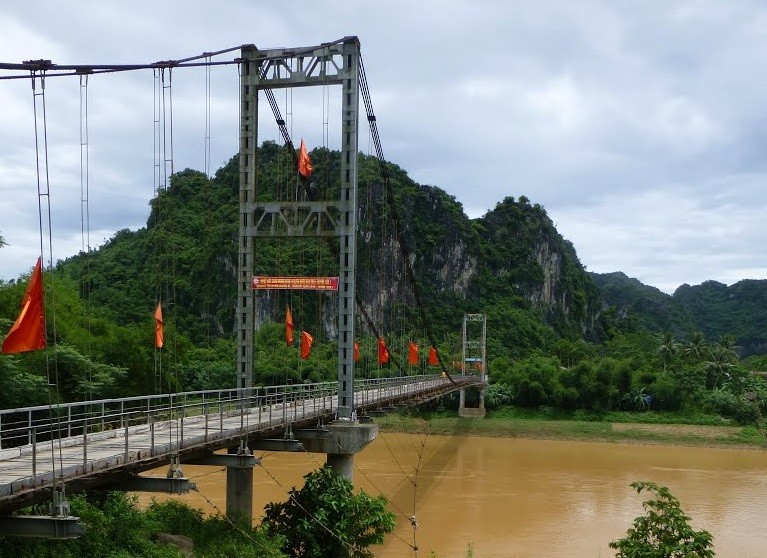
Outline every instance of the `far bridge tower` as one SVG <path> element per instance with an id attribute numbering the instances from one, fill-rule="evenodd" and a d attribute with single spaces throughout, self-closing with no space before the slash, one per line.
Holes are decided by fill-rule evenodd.
<path id="1" fill-rule="evenodd" d="M 465 314 L 462 329 L 462 350 L 461 371 L 465 374 L 475 374 L 479 376 L 482 382 L 487 382 L 486 345 L 486 326 L 487 318 L 486 314 Z M 478 407 L 466 407 L 466 388 L 460 389 L 459 417 L 484 417 L 486 413 L 484 403 L 485 388 L 480 386 Z"/>

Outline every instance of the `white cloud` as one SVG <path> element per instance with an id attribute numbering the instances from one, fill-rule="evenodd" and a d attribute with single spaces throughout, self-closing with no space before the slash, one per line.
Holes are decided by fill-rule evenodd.
<path id="1" fill-rule="evenodd" d="M 767 277 L 760 244 L 766 233 L 760 215 L 767 205 L 767 165 L 764 160 L 767 83 L 757 76 L 767 57 L 767 6 L 755 0 L 618 3 L 607 0 L 533 2 L 492 0 L 329 2 L 272 4 L 235 0 L 222 7 L 198 0 L 122 4 L 89 0 L 73 3 L 39 0 L 33 14 L 27 1 L 9 0 L 3 6 L 0 52 L 6 61 L 46 58 L 59 63 L 132 63 L 177 58 L 245 43 L 266 47 L 311 45 L 353 34 L 359 35 L 385 154 L 420 182 L 441 186 L 460 201 L 471 216 L 478 216 L 506 196 L 525 196 L 545 206 L 590 270 L 622 271 L 669 291 L 684 282 Z M 92 76 L 89 81 L 89 141 L 91 222 L 101 239 L 120 228 L 143 226 L 154 185 L 152 72 Z M 12 278 L 32 265 L 38 247 L 31 92 L 28 81 L 0 81 L 0 232 L 11 245 L 0 250 L 0 278 Z M 47 93 L 56 258 L 80 249 L 79 90 L 77 78 L 49 78 Z M 201 70 L 174 70 L 174 168 L 203 168 L 204 75 Z M 212 128 L 213 172 L 237 150 L 237 76 L 234 67 L 213 68 Z M 292 133 L 316 146 L 323 142 L 321 103 L 308 89 L 292 95 Z M 264 119 L 261 139 L 278 138 L 276 126 Z M 330 147 L 338 146 L 337 131 L 331 118 Z M 288 100 L 282 91 L 277 97 L 286 115 Z M 368 151 L 364 125 L 359 148 Z"/>

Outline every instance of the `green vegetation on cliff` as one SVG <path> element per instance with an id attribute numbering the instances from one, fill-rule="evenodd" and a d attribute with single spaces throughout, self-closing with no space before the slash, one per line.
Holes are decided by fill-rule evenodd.
<path id="1" fill-rule="evenodd" d="M 428 345 L 417 322 L 413 290 L 406 280 L 400 238 L 406 243 L 439 350 L 447 362 L 460 360 L 460 325 L 465 312 L 488 314 L 489 404 L 608 411 L 617 409 L 708 410 L 745 422 L 760 421 L 767 397 L 762 380 L 746 373 L 761 362 L 738 363 L 738 343 L 745 338 L 752 349 L 760 347 L 759 319 L 744 327 L 763 299 L 758 282 L 743 282 L 730 288 L 714 283 L 680 288 L 673 298 L 620 274 L 589 276 L 582 267 L 573 246 L 559 235 L 544 209 L 523 196 L 505 198 L 481 218 L 469 219 L 458 201 L 437 187 L 417 184 L 399 166 L 388 164 L 392 190 L 384 191 L 376 159 L 359 155 L 358 273 L 357 292 L 395 354 L 403 355 L 409 338 Z M 145 229 L 119 232 L 98 250 L 62 261 L 46 281 L 54 288 L 56 332 L 56 362 L 60 396 L 66 400 L 148 393 L 161 389 L 201 389 L 233 386 L 235 361 L 234 320 L 238 231 L 239 167 L 235 157 L 210 178 L 188 168 L 172 177 L 169 188 L 153 200 Z M 258 298 L 254 383 L 331 380 L 336 376 L 332 296 L 310 292 L 271 292 Z M 256 273 L 275 275 L 333 275 L 337 268 L 338 241 L 323 239 L 258 239 Z M 50 361 L 42 354 L 0 356 L 0 406 L 45 402 Z M 289 152 L 270 141 L 259 149 L 260 200 L 283 199 L 285 190 L 296 186 Z M 338 190 L 339 153 L 319 148 L 312 153 L 316 173 L 301 195 L 309 199 L 332 197 Z M 282 318 L 286 304 L 292 305 L 297 330 L 313 331 L 315 340 L 311 358 L 304 363 L 282 340 Z M 155 377 L 152 311 L 158 299 L 164 302 L 167 346 L 161 353 L 163 378 Z M 25 281 L 0 285 L 0 327 L 7 329 L 16 314 Z M 360 367 L 374 359 L 372 333 L 362 319 L 356 326 L 364 355 Z M 393 196 L 399 219 L 394 221 L 388 196 Z M 367 374 L 400 373 L 399 369 L 377 371 L 373 365 Z"/>
<path id="2" fill-rule="evenodd" d="M 742 357 L 767 353 L 767 280 L 743 280 L 729 286 L 713 281 L 707 281 L 699 285 L 682 285 L 671 296 L 619 272 L 603 274 L 591 273 L 592 278 L 598 286 L 612 325 L 620 331 L 635 331 L 670 332 L 677 338 L 689 340 L 694 332 L 701 332 L 709 339 L 717 340 L 728 334 L 735 339 Z"/>

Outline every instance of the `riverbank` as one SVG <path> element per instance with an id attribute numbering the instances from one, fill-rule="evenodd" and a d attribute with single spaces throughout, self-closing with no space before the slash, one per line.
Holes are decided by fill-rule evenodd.
<path id="1" fill-rule="evenodd" d="M 484 419 L 463 419 L 449 413 L 441 412 L 417 415 L 392 414 L 376 418 L 375 422 L 385 432 L 425 433 L 446 435 L 565 440 L 698 446 L 767 449 L 767 441 L 755 426 L 744 426 L 729 424 L 723 419 L 716 417 L 687 417 L 690 422 L 683 422 L 685 416 L 645 413 L 610 413 L 599 419 L 590 415 L 588 420 L 558 417 L 552 418 L 536 411 L 505 409 L 489 413 Z"/>

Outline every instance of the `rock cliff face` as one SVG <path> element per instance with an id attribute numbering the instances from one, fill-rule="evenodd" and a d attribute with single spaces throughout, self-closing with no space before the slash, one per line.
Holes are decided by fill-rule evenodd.
<path id="1" fill-rule="evenodd" d="M 387 331 L 398 330 L 394 321 L 405 314 L 412 318 L 418 311 L 412 287 L 407 277 L 404 253 L 409 253 L 409 262 L 419 286 L 422 299 L 436 332 L 458 332 L 464 313 L 502 314 L 518 310 L 532 313 L 561 334 L 598 338 L 601 303 L 596 286 L 581 266 L 572 244 L 562 238 L 542 207 L 522 196 L 518 199 L 507 197 L 481 218 L 470 220 L 457 200 L 438 187 L 417 184 L 400 168 L 389 164 L 391 189 L 385 192 L 376 160 L 362 155 L 359 160 L 359 209 L 357 217 L 357 292 L 363 308 L 375 325 Z M 337 297 L 330 295 L 316 295 L 312 303 L 312 315 L 321 316 L 322 324 L 315 324 L 330 339 L 337 330 L 334 320 Z M 283 294 L 262 295 L 257 310 L 257 322 L 282 319 L 286 301 Z M 237 169 L 234 159 L 221 173 L 222 198 L 231 195 L 230 210 L 236 211 Z M 307 260 L 311 249 L 301 248 L 301 256 L 289 256 L 285 244 L 277 248 L 259 248 L 259 262 L 269 255 L 279 261 Z M 211 290 L 220 294 L 220 304 L 225 305 L 236 290 L 234 267 L 227 265 L 220 275 L 230 275 L 230 283 L 211 285 Z M 327 161 L 319 156 L 316 173 L 321 176 L 323 163 L 333 170 L 339 162 L 337 152 L 329 152 Z M 231 218 L 232 227 L 223 233 L 236 240 L 236 213 Z M 268 149 L 263 155 L 264 175 L 269 175 L 270 164 Z M 292 268 L 279 269 L 270 267 L 263 272 L 292 274 Z M 332 248 L 322 256 L 330 262 L 337 261 Z M 498 319 L 497 327 L 509 328 L 508 322 Z M 331 262 L 327 267 L 328 274 L 338 266 Z M 369 329 L 362 319 L 357 326 Z M 228 258 L 236 261 L 233 249 Z"/>
<path id="2" fill-rule="evenodd" d="M 508 197 L 476 222 L 483 241 L 483 258 L 486 278 L 482 281 L 483 288 L 492 289 L 508 297 L 518 295 L 522 297 L 543 316 L 545 321 L 555 329 L 561 332 L 579 333 L 588 337 L 599 337 L 598 322 L 601 304 L 596 286 L 580 264 L 572 244 L 562 238 L 542 207 L 537 204 L 533 205 L 523 196 L 517 201 Z"/>
<path id="3" fill-rule="evenodd" d="M 540 205 L 531 205 L 525 197 L 517 201 L 509 197 L 480 219 L 469 220 L 456 200 L 437 188 L 411 184 L 398 204 L 402 208 L 403 240 L 408 245 L 412 266 L 430 309 L 450 307 L 462 318 L 462 312 L 486 312 L 491 305 L 507 305 L 531 309 L 562 334 L 578 334 L 593 338 L 600 336 L 598 321 L 601 304 L 596 286 L 580 264 L 571 244 L 560 236 Z M 387 317 L 379 315 L 381 308 L 393 308 L 398 302 L 410 306 L 413 302 L 412 290 L 405 280 L 402 252 L 395 234 L 383 238 L 377 229 L 374 234 L 362 236 L 370 243 L 362 249 L 362 253 L 372 253 L 377 266 L 361 265 L 358 288 L 367 311 L 378 321 Z M 450 328 L 458 325 L 448 319 Z"/>
<path id="4" fill-rule="evenodd" d="M 437 336 L 459 333 L 464 313 L 487 313 L 496 331 L 508 331 L 542 321 L 561 335 L 599 337 L 598 319 L 601 306 L 596 288 L 581 266 L 571 244 L 561 237 L 542 208 L 523 197 L 507 198 L 481 218 L 469 219 L 458 201 L 438 187 L 417 184 L 395 165 L 389 165 L 391 188 L 385 193 L 376 159 L 360 156 L 357 269 L 356 292 L 372 322 L 388 332 L 403 330 L 393 319 L 412 318 L 420 312 L 406 271 L 408 262 L 418 284 L 424 308 Z M 236 156 L 211 179 L 191 169 L 174 175 L 170 189 L 155 201 L 145 229 L 120 233 L 100 250 L 97 277 L 104 277 L 104 284 L 93 284 L 93 299 L 127 321 L 144 319 L 140 309 L 151 305 L 155 284 L 173 285 L 179 322 L 194 341 L 205 341 L 210 334 L 232 335 L 237 291 L 236 266 L 238 237 L 239 167 Z M 337 244 L 313 239 L 258 239 L 255 273 L 277 275 L 334 275 L 337 271 Z M 301 316 L 306 326 L 330 339 L 336 335 L 335 317 L 338 298 L 334 294 L 261 292 L 256 307 L 256 324 L 284 320 L 285 304 L 302 305 Z M 265 183 L 264 195 L 270 195 L 269 180 L 278 192 L 291 157 L 269 141 L 260 148 L 259 169 Z M 316 157 L 316 176 L 328 176 L 325 195 L 332 199 L 337 195 L 340 154 L 326 150 Z M 173 273 L 162 277 L 157 242 L 171 238 L 175 247 Z M 132 292 L 129 313 L 118 303 L 126 297 L 114 291 L 108 278 L 118 269 L 122 286 Z M 529 336 L 531 347 L 541 339 L 538 331 Z M 511 336 L 504 343 L 517 346 L 520 340 Z M 163 220 L 158 219 L 160 204 L 164 207 Z M 306 195 L 320 195 L 308 188 Z"/>

